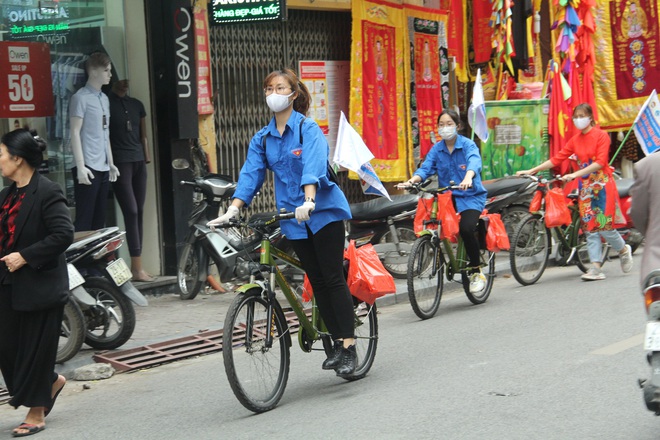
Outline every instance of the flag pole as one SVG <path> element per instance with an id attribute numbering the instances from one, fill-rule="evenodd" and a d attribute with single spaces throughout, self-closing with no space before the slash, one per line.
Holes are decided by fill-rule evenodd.
<path id="1" fill-rule="evenodd" d="M 621 142 L 619 147 L 615 153 L 612 157 L 609 163 L 610 166 L 614 161 L 617 156 L 624 145 L 631 132 L 633 131 L 634 125 L 633 123 Z"/>

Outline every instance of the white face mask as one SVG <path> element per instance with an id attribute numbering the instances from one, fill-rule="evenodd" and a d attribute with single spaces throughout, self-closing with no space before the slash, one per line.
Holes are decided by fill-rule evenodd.
<path id="1" fill-rule="evenodd" d="M 591 121 L 592 120 L 588 117 L 584 117 L 580 118 L 573 118 L 573 122 L 575 127 L 580 130 L 584 130 L 586 127 L 590 125 Z"/>
<path id="2" fill-rule="evenodd" d="M 450 126 L 448 127 L 443 127 L 443 128 L 439 130 L 439 134 L 442 138 L 444 140 L 451 140 L 457 137 L 457 127 L 455 126 Z"/>
<path id="3" fill-rule="evenodd" d="M 293 103 L 293 101 L 289 102 L 289 98 L 295 93 L 293 92 L 287 95 L 281 95 L 274 92 L 266 97 L 266 101 L 269 108 L 275 113 L 281 112 L 287 108 Z"/>

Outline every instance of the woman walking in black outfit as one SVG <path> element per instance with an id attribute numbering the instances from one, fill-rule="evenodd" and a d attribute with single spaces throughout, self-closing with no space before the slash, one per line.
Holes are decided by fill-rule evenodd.
<path id="1" fill-rule="evenodd" d="M 0 369 L 11 398 L 9 404 L 15 407 L 24 406 L 30 408 L 23 422 L 11 432 L 14 437 L 32 435 L 45 429 L 45 417 L 51 410 L 59 393 L 66 383 L 65 378 L 55 373 L 54 369 L 64 307 L 68 299 L 68 276 L 64 253 L 73 240 L 74 229 L 63 192 L 59 185 L 40 175 L 35 169 L 41 165 L 46 144 L 42 139 L 25 129 L 18 129 L 3 135 L 0 145 L 0 173 L 14 182 L 0 192 Z"/>

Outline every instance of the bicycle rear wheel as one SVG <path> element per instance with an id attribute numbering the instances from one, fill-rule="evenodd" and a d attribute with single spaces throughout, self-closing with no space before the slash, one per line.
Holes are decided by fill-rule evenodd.
<path id="1" fill-rule="evenodd" d="M 357 358 L 357 363 L 355 371 L 352 375 L 343 377 L 345 380 L 352 381 L 365 377 L 373 364 L 375 358 L 378 340 L 378 325 L 376 304 L 371 305 L 354 299 L 355 323 L 355 331 Z"/>
<path id="2" fill-rule="evenodd" d="M 420 319 L 428 319 L 434 316 L 439 307 L 443 290 L 443 277 L 444 263 L 440 249 L 432 243 L 430 235 L 424 235 L 414 242 L 408 262 L 407 279 L 407 287 L 410 302 L 414 312 Z"/>
<path id="3" fill-rule="evenodd" d="M 288 379 L 290 364 L 290 342 L 287 325 L 279 303 L 274 299 L 272 316 L 268 316 L 268 305 L 266 300 L 261 298 L 261 288 L 254 288 L 236 296 L 228 310 L 223 333 L 223 356 L 226 373 L 233 392 L 243 406 L 256 413 L 265 412 L 275 407 L 283 395 Z M 266 334 L 272 333 L 272 346 L 266 347 Z"/>
<path id="4" fill-rule="evenodd" d="M 482 271 L 486 278 L 486 285 L 484 289 L 478 292 L 472 293 L 469 289 L 469 282 L 467 273 L 463 272 L 464 280 L 463 285 L 467 298 L 474 304 L 481 304 L 487 301 L 493 286 L 495 275 L 495 253 L 488 250 L 482 249 L 480 258 L 482 266 L 485 266 L 485 271 L 482 267 Z"/>
<path id="5" fill-rule="evenodd" d="M 550 235 L 540 215 L 536 214 L 530 214 L 526 218 L 522 219 L 514 233 L 509 253 L 511 270 L 516 280 L 523 285 L 530 285 L 535 283 L 542 275 L 548 263 L 550 246 Z"/>

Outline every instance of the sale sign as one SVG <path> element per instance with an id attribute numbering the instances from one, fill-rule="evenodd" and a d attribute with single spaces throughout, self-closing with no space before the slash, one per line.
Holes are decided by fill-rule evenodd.
<path id="1" fill-rule="evenodd" d="M 48 43 L 24 42 L 0 42 L 0 65 L 2 69 L 0 75 L 0 118 L 46 117 L 54 114 L 50 59 L 50 51 Z"/>

